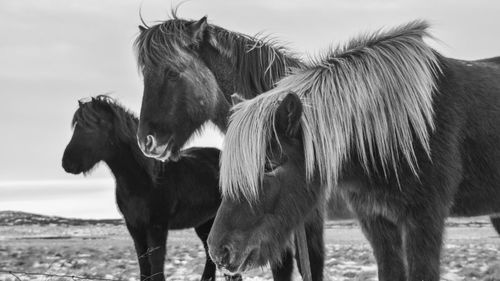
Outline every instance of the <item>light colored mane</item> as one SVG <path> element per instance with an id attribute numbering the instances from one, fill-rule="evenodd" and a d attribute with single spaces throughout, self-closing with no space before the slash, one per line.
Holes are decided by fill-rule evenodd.
<path id="1" fill-rule="evenodd" d="M 220 179 L 223 195 L 233 198 L 244 198 L 251 202 L 257 200 L 265 166 L 267 145 L 272 138 L 277 138 L 274 126 L 276 111 L 282 99 L 290 92 L 295 92 L 304 104 L 301 120 L 307 178 L 311 180 L 317 169 L 323 184 L 330 188 L 336 185 L 343 164 L 351 151 L 356 151 L 367 172 L 374 171 L 376 163 L 381 163 L 385 177 L 392 169 L 396 174 L 400 158 L 407 163 L 414 174 L 418 175 L 418 166 L 413 148 L 416 140 L 430 156 L 429 131 L 434 129 L 433 114 L 433 93 L 436 87 L 436 78 L 440 71 L 437 53 L 422 40 L 429 35 L 427 31 L 428 25 L 425 21 L 415 21 L 389 30 L 363 35 L 348 42 L 345 46 L 336 48 L 311 63 L 307 68 L 298 70 L 281 80 L 274 89 L 251 100 L 241 103 L 235 107 L 225 139 L 225 147 L 222 154 Z"/>

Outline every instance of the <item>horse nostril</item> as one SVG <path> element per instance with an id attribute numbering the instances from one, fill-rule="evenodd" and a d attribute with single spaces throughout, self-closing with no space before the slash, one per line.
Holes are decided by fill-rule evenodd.
<path id="1" fill-rule="evenodd" d="M 154 137 L 155 136 L 149 135 L 147 135 L 146 139 L 146 143 L 145 145 L 146 151 L 150 151 L 155 147 L 156 141 Z"/>
<path id="2" fill-rule="evenodd" d="M 62 164 L 63 169 L 67 172 L 70 173 L 74 173 L 77 169 L 77 165 L 73 162 L 67 159 L 63 159 Z"/>
<path id="3" fill-rule="evenodd" d="M 228 265 L 230 261 L 230 250 L 229 246 L 225 245 L 222 248 L 221 253 L 221 257 L 220 261 L 222 265 Z"/>

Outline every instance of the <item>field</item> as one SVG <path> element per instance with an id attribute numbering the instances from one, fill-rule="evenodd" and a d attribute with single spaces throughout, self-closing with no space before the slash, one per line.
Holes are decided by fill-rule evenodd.
<path id="1" fill-rule="evenodd" d="M 30 216 L 20 219 L 3 220 L 0 213 L 0 270 L 9 271 L 57 274 L 121 280 L 137 280 L 138 270 L 132 243 L 121 221 L 85 221 L 50 219 L 43 217 L 35 219 Z M 442 260 L 442 280 L 500 280 L 500 261 L 498 257 L 500 246 L 500 239 L 489 223 L 488 218 L 482 217 L 473 219 L 451 219 L 447 224 L 446 238 Z M 327 223 L 325 232 L 327 257 L 325 274 L 328 280 L 376 280 L 376 268 L 370 248 L 355 222 L 347 220 Z M 168 241 L 167 261 L 164 267 L 169 280 L 198 280 L 202 272 L 205 256 L 202 246 L 192 230 L 171 231 Z M 73 280 L 69 277 L 51 277 L 13 273 L 0 273 L 0 280 Z M 265 268 L 245 273 L 244 280 L 272 280 L 269 268 Z"/>

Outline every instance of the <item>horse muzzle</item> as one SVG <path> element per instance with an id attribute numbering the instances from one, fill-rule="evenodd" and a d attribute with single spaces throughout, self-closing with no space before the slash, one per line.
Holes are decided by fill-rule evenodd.
<path id="1" fill-rule="evenodd" d="M 171 146 L 171 139 L 163 144 L 159 144 L 158 140 L 152 135 L 147 135 L 144 142 L 138 139 L 138 143 L 141 150 L 145 156 L 156 159 L 162 161 L 171 160 L 176 161 L 180 152 L 172 151 Z"/>

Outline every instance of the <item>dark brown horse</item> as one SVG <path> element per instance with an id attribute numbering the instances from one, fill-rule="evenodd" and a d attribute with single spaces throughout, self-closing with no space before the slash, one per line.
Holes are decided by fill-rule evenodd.
<path id="1" fill-rule="evenodd" d="M 334 192 L 343 196 L 356 214 L 365 235 L 371 244 L 377 262 L 379 281 L 438 281 L 440 274 L 440 257 L 445 217 L 450 216 L 472 216 L 500 213 L 500 203 L 500 68 L 494 59 L 478 61 L 464 61 L 444 57 L 428 46 L 422 39 L 428 35 L 426 22 L 416 21 L 400 27 L 363 36 L 351 41 L 343 47 L 329 51 L 325 56 L 280 81 L 275 89 L 236 106 L 227 133 L 221 161 L 221 180 L 223 199 L 208 240 L 210 253 L 215 262 L 234 273 L 262 265 L 269 260 L 277 260 L 301 221 L 305 219 Z"/>
<path id="2" fill-rule="evenodd" d="M 177 229 L 194 228 L 207 251 L 207 238 L 217 209 L 221 201 L 218 186 L 218 166 L 220 151 L 214 148 L 193 148 L 182 151 L 177 162 L 162 162 L 145 157 L 140 150 L 136 141 L 136 134 L 138 119 L 107 96 L 99 96 L 86 103 L 81 103 L 73 118 L 72 124 L 74 128 L 73 136 L 64 153 L 62 163 L 65 170 L 74 174 L 87 173 L 102 160 L 108 165 L 116 180 L 116 197 L 118 208 L 123 215 L 130 234 L 134 241 L 139 263 L 141 280 L 164 280 L 164 263 L 166 251 L 166 240 L 169 229 Z M 205 267 L 201 280 L 215 280 L 216 267 L 207 254 Z M 232 279 L 239 280 L 238 276 Z"/>
<path id="3" fill-rule="evenodd" d="M 269 39 L 254 37 L 230 31 L 208 23 L 205 17 L 196 22 L 177 18 L 174 14 L 174 18 L 148 28 L 140 27 L 141 32 L 135 43 L 139 66 L 144 78 L 144 89 L 139 128 L 137 136 L 142 150 L 146 155 L 160 159 L 176 158 L 179 150 L 193 134 L 201 128 L 207 121 L 211 121 L 224 133 L 227 128 L 227 120 L 231 104 L 231 95 L 236 92 L 246 98 L 251 98 L 272 88 L 275 82 L 293 68 L 301 67 L 302 63 L 281 46 Z M 314 281 L 322 281 L 323 263 L 323 208 L 318 208 L 306 223 L 309 251 Z M 293 267 L 293 255 L 289 250 L 284 252 L 282 262 L 271 265 L 275 280 L 290 280 Z"/>

